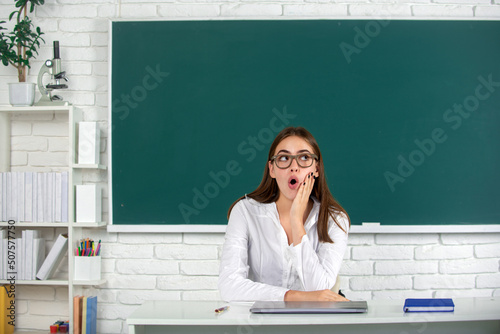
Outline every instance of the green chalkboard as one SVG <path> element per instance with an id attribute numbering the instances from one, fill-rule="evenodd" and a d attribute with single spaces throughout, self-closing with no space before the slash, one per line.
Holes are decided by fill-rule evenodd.
<path id="1" fill-rule="evenodd" d="M 500 224 L 500 21 L 264 20 L 263 20 L 175 21 L 113 22 L 111 47 L 112 153 L 112 224 L 226 224 L 227 209 L 235 199 L 254 190 L 260 181 L 270 143 L 281 128 L 288 125 L 303 126 L 312 132 L 320 144 L 331 190 L 350 215 L 353 224 L 378 221 L 386 225 Z"/>

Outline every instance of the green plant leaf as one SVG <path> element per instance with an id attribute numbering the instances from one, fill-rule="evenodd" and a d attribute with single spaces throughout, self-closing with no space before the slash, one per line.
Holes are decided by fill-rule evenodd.
<path id="1" fill-rule="evenodd" d="M 45 43 L 45 40 L 40 36 L 44 34 L 39 27 L 35 27 L 30 19 L 26 14 L 29 6 L 30 13 L 34 11 L 36 5 L 44 5 L 44 0 L 14 0 L 15 6 L 18 10 L 13 11 L 8 18 L 12 20 L 17 13 L 16 23 L 10 32 L 2 32 L 8 29 L 1 26 L 6 21 L 0 21 L 0 59 L 3 65 L 7 66 L 11 65 L 20 71 L 19 80 L 22 80 L 26 71 L 26 67 L 30 68 L 30 60 L 34 58 L 38 53 L 41 42 Z"/>

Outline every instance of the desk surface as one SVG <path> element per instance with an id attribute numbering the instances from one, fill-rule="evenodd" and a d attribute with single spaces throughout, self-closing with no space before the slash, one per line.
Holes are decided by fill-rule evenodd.
<path id="1" fill-rule="evenodd" d="M 311 314 L 298 316 L 294 315 L 279 315 L 253 314 L 248 311 L 253 303 L 226 303 L 218 301 L 147 301 L 130 316 L 127 321 L 128 325 L 239 325 L 243 324 L 254 325 L 307 325 L 350 324 L 378 324 L 401 323 L 438 322 L 487 321 L 500 321 L 500 298 L 454 298 L 455 312 L 439 313 L 403 313 L 404 300 L 380 300 L 368 301 L 368 312 L 363 314 L 351 314 L 319 315 Z M 231 309 L 219 315 L 214 312 L 215 309 L 229 304 Z"/>

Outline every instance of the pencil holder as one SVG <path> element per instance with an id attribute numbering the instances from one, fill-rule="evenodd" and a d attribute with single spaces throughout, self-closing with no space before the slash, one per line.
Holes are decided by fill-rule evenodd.
<path id="1" fill-rule="evenodd" d="M 74 268 L 74 280 L 101 280 L 101 256 L 77 256 L 73 258 L 75 259 Z"/>

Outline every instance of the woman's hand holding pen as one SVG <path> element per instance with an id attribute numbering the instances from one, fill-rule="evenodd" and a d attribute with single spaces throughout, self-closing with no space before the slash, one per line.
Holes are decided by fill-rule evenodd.
<path id="1" fill-rule="evenodd" d="M 290 210 L 291 224 L 293 240 L 293 245 L 299 245 L 305 232 L 304 225 L 305 219 L 307 219 L 306 214 L 308 206 L 310 202 L 310 195 L 314 186 L 316 176 L 317 172 L 316 173 L 310 172 L 312 173 L 307 174 L 305 178 L 300 185 L 296 196 L 293 202 Z"/>

